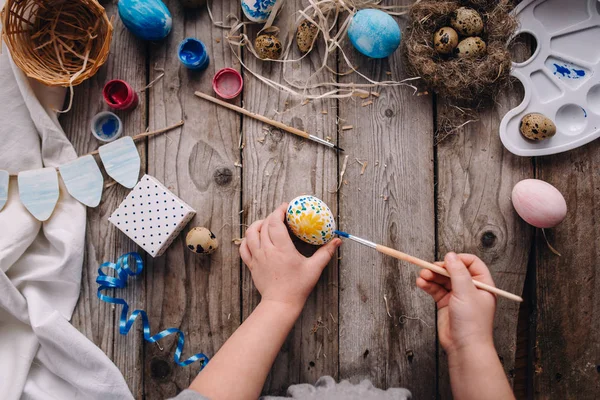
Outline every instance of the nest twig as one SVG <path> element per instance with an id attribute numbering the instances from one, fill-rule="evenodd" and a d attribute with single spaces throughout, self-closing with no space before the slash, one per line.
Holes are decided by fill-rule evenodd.
<path id="1" fill-rule="evenodd" d="M 7 0 L 2 13 L 2 35 L 14 61 L 25 74 L 49 86 L 75 86 L 94 75 L 108 57 L 113 28 L 102 6 L 95 0 Z"/>
<path id="2" fill-rule="evenodd" d="M 423 0 L 413 5 L 409 14 L 410 20 L 404 40 L 407 67 L 410 73 L 422 78 L 422 82 L 437 93 L 458 103 L 471 105 L 493 99 L 500 90 L 507 84 L 511 67 L 511 57 L 507 43 L 514 33 L 517 26 L 516 18 L 510 14 L 512 6 L 507 0 L 440 0 Z M 484 31 L 481 36 L 487 45 L 487 54 L 480 58 L 458 58 L 440 55 L 434 50 L 433 41 L 434 34 L 440 27 L 449 26 L 452 13 L 461 6 L 471 7 L 480 13 L 484 21 Z"/>

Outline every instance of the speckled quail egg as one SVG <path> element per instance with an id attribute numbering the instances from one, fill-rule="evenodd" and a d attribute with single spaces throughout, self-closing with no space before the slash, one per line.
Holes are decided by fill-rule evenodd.
<path id="1" fill-rule="evenodd" d="M 458 34 L 453 28 L 449 27 L 443 27 L 438 30 L 434 35 L 434 48 L 438 54 L 451 54 L 458 45 Z"/>
<path id="2" fill-rule="evenodd" d="M 485 42 L 481 38 L 477 37 L 468 37 L 459 42 L 454 52 L 460 58 L 477 58 L 485 55 L 487 51 L 487 47 Z"/>
<path id="3" fill-rule="evenodd" d="M 484 28 L 483 21 L 479 13 L 472 8 L 460 7 L 452 14 L 451 21 L 451 26 L 459 33 L 464 36 L 473 36 L 481 34 Z"/>
<path id="4" fill-rule="evenodd" d="M 522 135 L 531 140 L 538 141 L 553 137 L 556 133 L 556 126 L 553 121 L 544 115 L 539 113 L 531 113 L 524 116 L 521 121 L 519 127 Z"/>
<path id="5" fill-rule="evenodd" d="M 196 253 L 203 254 L 210 254 L 214 252 L 218 247 L 219 243 L 215 235 L 208 229 L 204 227 L 195 227 L 189 231 L 186 237 L 186 244 L 188 248 L 192 251 Z"/>
<path id="6" fill-rule="evenodd" d="M 312 47 L 314 42 L 317 37 L 319 31 L 316 25 L 304 19 L 297 29 L 296 37 L 298 49 L 303 53 L 307 53 Z"/>
<path id="7" fill-rule="evenodd" d="M 282 53 L 282 44 L 276 36 L 264 34 L 257 37 L 255 40 L 254 46 L 257 53 L 261 59 L 270 59 L 275 60 L 280 58 Z"/>

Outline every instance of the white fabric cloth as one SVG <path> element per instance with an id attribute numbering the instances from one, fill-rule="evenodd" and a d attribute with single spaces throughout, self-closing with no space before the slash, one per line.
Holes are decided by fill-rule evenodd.
<path id="1" fill-rule="evenodd" d="M 61 181 L 60 197 L 52 216 L 44 223 L 37 221 L 24 207 L 19 200 L 17 179 L 11 176 L 7 204 L 0 213 L 0 397 L 5 400 L 24 399 L 129 399 L 133 398 L 119 370 L 104 353 L 69 323 L 79 295 L 84 248 L 86 210 L 84 206 L 70 196 Z M 7 48 L 3 45 L 0 61 L 0 168 L 15 173 L 24 170 L 56 166 L 76 158 L 76 153 L 59 125 L 54 109 L 62 108 L 66 91 L 61 88 L 49 88 L 26 78 L 10 58 Z M 1 9 L 5 0 L 0 0 Z"/>

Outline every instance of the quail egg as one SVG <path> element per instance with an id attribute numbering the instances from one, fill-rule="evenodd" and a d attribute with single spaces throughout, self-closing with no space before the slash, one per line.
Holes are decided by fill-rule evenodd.
<path id="1" fill-rule="evenodd" d="M 434 35 L 434 48 L 438 54 L 451 54 L 458 45 L 458 34 L 453 28 L 449 27 L 443 27 L 438 30 Z"/>
<path id="2" fill-rule="evenodd" d="M 473 36 L 481 34 L 484 28 L 483 21 L 479 13 L 472 8 L 460 7 L 452 14 L 451 21 L 451 26 L 459 33 L 464 36 Z"/>
<path id="3" fill-rule="evenodd" d="M 314 42 L 317 37 L 319 31 L 316 25 L 306 20 L 305 20 L 298 26 L 296 36 L 297 44 L 298 48 L 303 54 L 308 52 L 312 47 Z"/>
<path id="4" fill-rule="evenodd" d="M 186 244 L 188 248 L 192 251 L 196 253 L 203 254 L 210 254 L 214 252 L 218 247 L 219 243 L 215 235 L 208 229 L 204 227 L 195 227 L 189 231 L 186 237 Z"/>
<path id="5" fill-rule="evenodd" d="M 261 59 L 269 59 L 276 60 L 280 58 L 282 53 L 282 44 L 276 36 L 264 34 L 257 37 L 255 40 L 254 46 L 257 53 Z"/>
<path id="6" fill-rule="evenodd" d="M 460 58 L 477 58 L 485 55 L 487 51 L 487 47 L 485 42 L 481 38 L 477 37 L 468 37 L 459 42 L 458 45 L 454 51 L 456 55 Z"/>
<path id="7" fill-rule="evenodd" d="M 538 141 L 553 137 L 556 133 L 556 126 L 553 121 L 544 115 L 539 113 L 531 113 L 524 116 L 521 121 L 519 127 L 522 135 L 531 140 Z"/>

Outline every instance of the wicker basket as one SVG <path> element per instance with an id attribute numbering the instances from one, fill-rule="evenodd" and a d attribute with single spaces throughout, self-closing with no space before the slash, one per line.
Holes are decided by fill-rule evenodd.
<path id="1" fill-rule="evenodd" d="M 28 76 L 50 86 L 75 86 L 94 75 L 108 57 L 113 28 L 103 7 L 95 0 L 7 0 L 2 13 L 2 36 L 16 64 Z"/>

